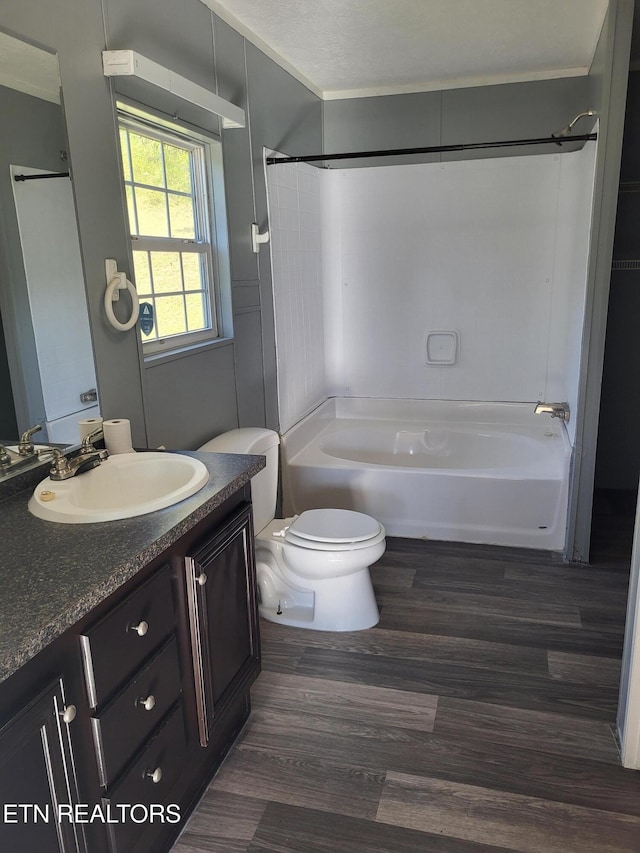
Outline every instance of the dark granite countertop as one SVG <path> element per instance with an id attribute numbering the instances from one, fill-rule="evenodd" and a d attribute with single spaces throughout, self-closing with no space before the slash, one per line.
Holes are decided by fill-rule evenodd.
<path id="1" fill-rule="evenodd" d="M 90 524 L 66 524 L 43 521 L 31 515 L 27 508 L 31 488 L 7 496 L 0 502 L 1 534 L 0 653 L 0 682 L 8 677 L 144 567 L 246 483 L 264 467 L 264 456 L 192 452 L 187 454 L 201 460 L 209 468 L 210 480 L 199 492 L 171 507 L 128 519 Z"/>

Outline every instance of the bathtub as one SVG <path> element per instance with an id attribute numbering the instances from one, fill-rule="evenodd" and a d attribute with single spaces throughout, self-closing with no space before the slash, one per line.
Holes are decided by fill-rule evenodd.
<path id="1" fill-rule="evenodd" d="M 563 550 L 565 540 L 571 446 L 564 423 L 547 415 L 533 415 L 534 403 L 500 403 L 334 398 L 327 401 L 282 435 L 284 517 L 312 508 L 329 507 L 353 509 L 368 513 L 383 523 L 389 535 L 556 550 Z"/>

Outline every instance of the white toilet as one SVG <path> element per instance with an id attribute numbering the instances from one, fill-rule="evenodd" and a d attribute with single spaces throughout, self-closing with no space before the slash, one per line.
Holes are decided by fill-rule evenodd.
<path id="1" fill-rule="evenodd" d="M 265 619 L 287 625 L 326 631 L 352 631 L 370 628 L 380 621 L 368 567 L 383 555 L 385 548 L 385 529 L 376 519 L 362 513 L 338 509 L 313 509 L 289 519 L 274 519 L 277 495 L 279 438 L 276 432 L 261 428 L 240 428 L 220 435 L 198 448 L 202 451 L 266 455 L 266 467 L 251 481 L 255 531 L 256 561 L 260 613 Z"/>

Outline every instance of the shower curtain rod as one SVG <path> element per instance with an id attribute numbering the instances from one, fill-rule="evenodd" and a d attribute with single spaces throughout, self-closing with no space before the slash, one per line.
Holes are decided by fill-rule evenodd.
<path id="1" fill-rule="evenodd" d="M 554 136 L 539 138 L 449 145 L 354 152 L 347 152 L 331 154 L 283 157 L 266 157 L 267 165 L 290 163 L 326 161 L 334 160 L 355 159 L 386 156 L 401 156 L 421 154 L 429 154 L 449 152 L 481 150 L 495 148 L 515 147 L 528 145 L 555 144 L 561 146 L 566 142 L 583 142 L 597 140 L 597 132 L 584 134 L 561 137 Z"/>
<path id="2" fill-rule="evenodd" d="M 61 172 L 57 173 L 48 173 L 28 175 L 14 175 L 14 180 L 21 182 L 33 180 L 47 179 L 54 178 L 69 177 L 71 173 L 67 172 Z"/>

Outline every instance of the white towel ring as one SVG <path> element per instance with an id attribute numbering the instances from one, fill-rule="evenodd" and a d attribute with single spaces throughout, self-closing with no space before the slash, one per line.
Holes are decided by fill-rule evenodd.
<path id="1" fill-rule="evenodd" d="M 131 329 L 136 324 L 139 314 L 139 302 L 137 292 L 132 282 L 127 279 L 124 273 L 119 273 L 111 279 L 107 285 L 104 297 L 104 305 L 107 318 L 112 326 L 119 331 L 125 332 Z M 124 322 L 119 321 L 116 317 L 113 308 L 113 302 L 119 300 L 119 290 L 127 289 L 131 297 L 132 307 L 131 314 L 128 320 Z"/>

